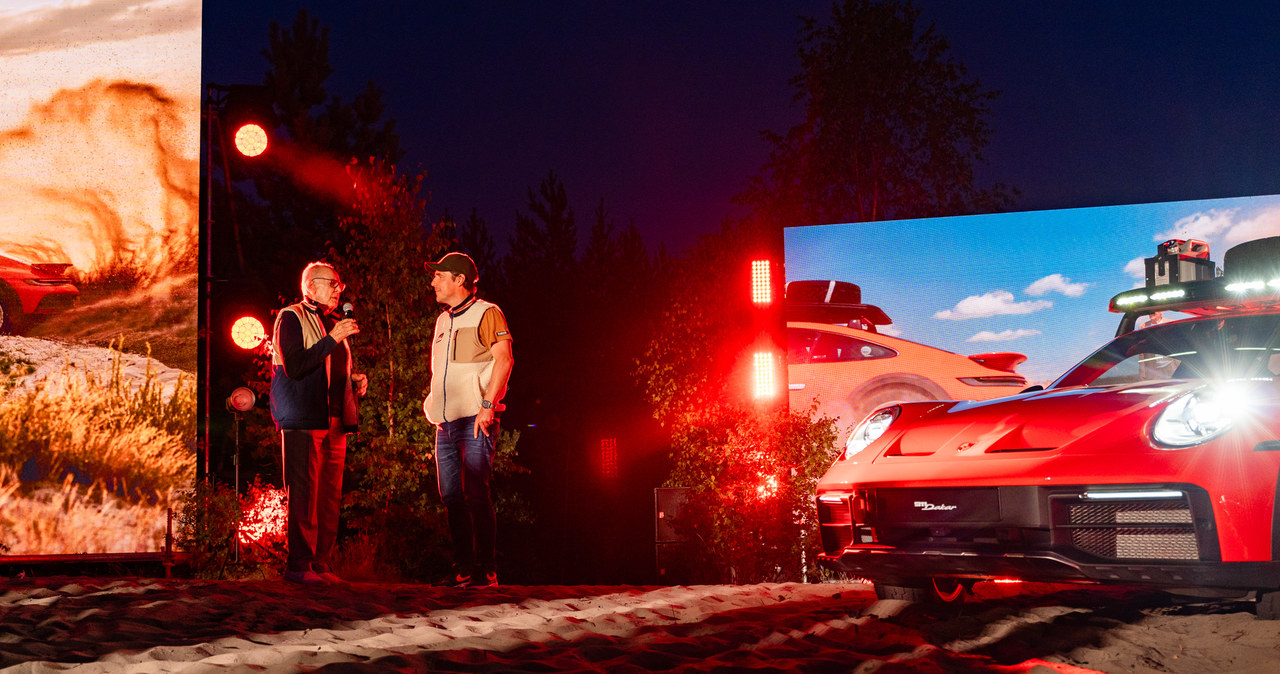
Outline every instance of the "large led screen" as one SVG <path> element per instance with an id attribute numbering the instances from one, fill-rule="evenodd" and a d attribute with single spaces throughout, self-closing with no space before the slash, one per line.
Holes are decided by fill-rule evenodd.
<path id="1" fill-rule="evenodd" d="M 1047 384 L 1115 335 L 1121 316 L 1108 310 L 1109 300 L 1118 293 L 1145 284 L 1146 258 L 1156 257 L 1158 245 L 1173 238 L 1208 242 L 1212 261 L 1221 266 L 1221 254 L 1237 243 L 1280 234 L 1280 196 L 1255 197 L 788 228 L 784 232 L 788 305 L 800 293 L 813 302 L 832 301 L 851 307 L 854 328 L 831 329 L 799 320 L 816 316 L 789 313 L 789 377 L 791 406 L 805 408 L 815 403 L 847 430 L 879 397 L 984 399 L 1018 391 L 1023 385 Z"/>
<path id="2" fill-rule="evenodd" d="M 201 3 L 197 0 L 79 1 L 36 0 L 0 5 L 0 555 L 154 552 L 164 546 L 168 510 L 194 479 L 195 377 L 197 356 Z"/>

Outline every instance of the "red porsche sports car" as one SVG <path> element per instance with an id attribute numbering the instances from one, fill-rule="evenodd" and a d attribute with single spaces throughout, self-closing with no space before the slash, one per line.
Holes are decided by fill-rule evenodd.
<path id="1" fill-rule="evenodd" d="M 65 263 L 51 264 L 31 263 L 0 254 L 0 334 L 9 333 L 32 318 L 72 308 L 80 293 L 65 272 L 73 265 Z"/>
<path id="2" fill-rule="evenodd" d="M 1211 260 L 1178 254 L 1177 241 L 1165 243 L 1156 258 L 1148 258 L 1147 287 L 1115 295 L 1110 308 L 1123 315 L 1117 337 L 1045 388 L 982 402 L 915 402 L 887 405 L 870 413 L 853 431 L 844 450 L 819 483 L 816 495 L 825 567 L 872 580 L 882 598 L 958 601 L 975 582 L 996 579 L 1141 585 L 1201 591 L 1256 592 L 1258 617 L 1280 619 L 1280 314 L 1280 236 L 1244 243 L 1226 252 L 1222 277 L 1214 277 Z M 1133 329 L 1139 317 L 1168 311 L 1189 316 Z"/>

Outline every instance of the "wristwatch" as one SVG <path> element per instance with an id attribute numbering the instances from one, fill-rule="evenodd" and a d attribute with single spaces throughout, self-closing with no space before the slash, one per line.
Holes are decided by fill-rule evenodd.
<path id="1" fill-rule="evenodd" d="M 482 408 L 487 409 L 496 409 L 496 404 L 486 399 L 481 402 Z"/>

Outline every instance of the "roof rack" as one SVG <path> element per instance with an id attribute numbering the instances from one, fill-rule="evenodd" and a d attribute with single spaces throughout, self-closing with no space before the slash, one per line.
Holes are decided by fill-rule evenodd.
<path id="1" fill-rule="evenodd" d="M 1156 258 L 1146 258 L 1147 279 L 1145 287 L 1120 293 L 1111 298 L 1109 311 L 1124 314 L 1116 336 L 1132 331 L 1138 317 L 1162 311 L 1175 311 L 1198 316 L 1280 310 L 1280 235 L 1242 243 L 1228 250 L 1225 254 L 1223 276 L 1213 276 L 1213 263 L 1208 257 L 1208 245 L 1198 241 L 1169 240 L 1159 245 Z"/>

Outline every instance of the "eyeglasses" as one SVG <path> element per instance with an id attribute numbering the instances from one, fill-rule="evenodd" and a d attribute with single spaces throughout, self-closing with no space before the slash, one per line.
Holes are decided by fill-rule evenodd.
<path id="1" fill-rule="evenodd" d="M 331 278 L 317 277 L 312 279 L 313 282 L 318 281 L 326 281 L 334 291 L 341 292 L 346 289 L 346 285 Z"/>

